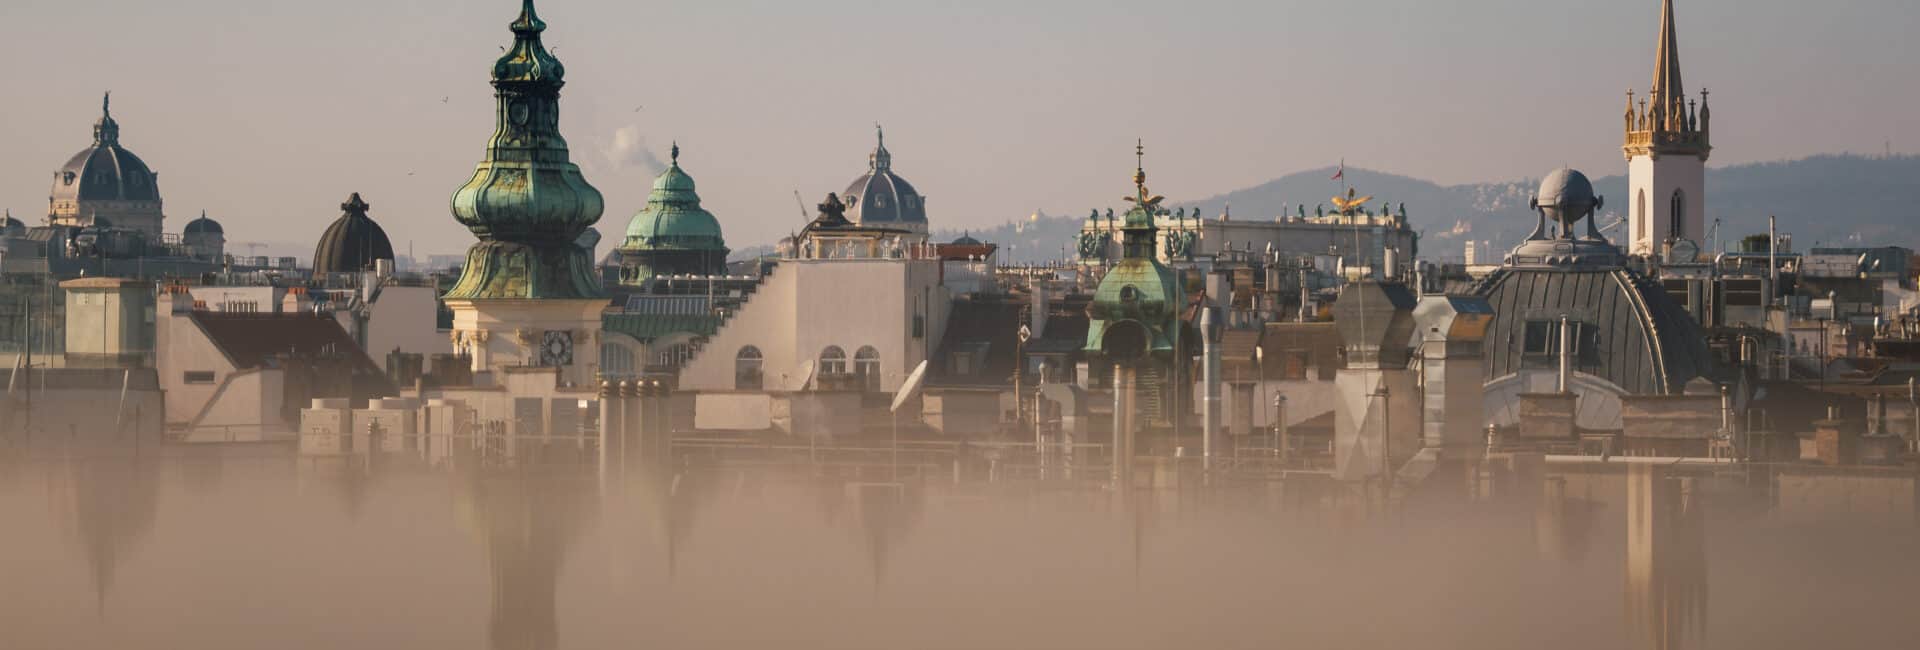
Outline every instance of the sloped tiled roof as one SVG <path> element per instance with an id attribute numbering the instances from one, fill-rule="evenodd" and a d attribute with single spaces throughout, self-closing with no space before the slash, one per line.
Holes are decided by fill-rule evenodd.
<path id="1" fill-rule="evenodd" d="M 377 365 L 352 339 L 340 324 L 331 317 L 300 313 L 248 313 L 196 311 L 188 316 L 238 369 L 273 367 L 282 355 L 295 358 L 338 358 L 352 362 L 356 375 L 364 373 L 383 375 Z"/>

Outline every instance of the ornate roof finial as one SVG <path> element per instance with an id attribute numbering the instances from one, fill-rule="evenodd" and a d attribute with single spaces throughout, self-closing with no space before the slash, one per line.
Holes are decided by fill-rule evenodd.
<path id="1" fill-rule="evenodd" d="M 565 72 L 564 67 L 544 46 L 540 36 L 547 24 L 537 16 L 532 0 L 523 0 L 523 8 L 518 16 L 509 26 L 514 35 L 514 42 L 495 63 L 492 77 L 497 88 L 502 84 L 529 84 L 548 85 L 555 89 L 562 85 Z"/>
<path id="2" fill-rule="evenodd" d="M 117 144 L 118 130 L 117 123 L 110 115 L 110 90 L 103 94 L 102 109 L 102 116 L 96 123 L 94 129 L 96 144 L 112 145 Z"/>
<path id="3" fill-rule="evenodd" d="M 884 145 L 884 133 L 880 124 L 875 122 L 876 134 L 876 147 L 870 157 L 870 170 L 875 173 L 884 173 L 890 171 L 891 155 Z"/>
<path id="4" fill-rule="evenodd" d="M 341 209 L 347 214 L 364 216 L 370 209 L 372 205 L 366 203 L 358 192 L 353 192 L 346 203 L 341 204 Z"/>
<path id="5" fill-rule="evenodd" d="M 1143 139 L 1137 139 L 1136 148 L 1136 173 L 1134 177 L 1134 181 L 1137 187 L 1144 193 L 1146 176 L 1144 169 L 1144 146 Z"/>
<path id="6" fill-rule="evenodd" d="M 535 34 L 545 31 L 546 25 L 537 15 L 533 0 L 523 0 L 523 7 L 521 13 L 511 25 L 511 29 L 517 33 L 529 32 Z"/>
<path id="7" fill-rule="evenodd" d="M 677 139 L 672 144 L 670 154 L 671 166 L 678 167 L 677 163 L 680 152 L 680 149 L 677 144 Z"/>

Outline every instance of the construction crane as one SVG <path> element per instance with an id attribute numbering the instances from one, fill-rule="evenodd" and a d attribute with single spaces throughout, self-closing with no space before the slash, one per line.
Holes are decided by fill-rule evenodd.
<path id="1" fill-rule="evenodd" d="M 793 191 L 793 193 L 803 218 L 803 221 L 810 221 L 812 217 L 808 212 L 803 198 L 797 189 Z"/>

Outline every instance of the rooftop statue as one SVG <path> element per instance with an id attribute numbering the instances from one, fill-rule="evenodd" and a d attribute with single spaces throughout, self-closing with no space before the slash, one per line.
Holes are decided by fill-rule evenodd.
<path id="1" fill-rule="evenodd" d="M 823 221 L 844 221 L 844 214 L 848 206 L 842 202 L 836 193 L 830 192 L 824 202 L 816 205 Z"/>

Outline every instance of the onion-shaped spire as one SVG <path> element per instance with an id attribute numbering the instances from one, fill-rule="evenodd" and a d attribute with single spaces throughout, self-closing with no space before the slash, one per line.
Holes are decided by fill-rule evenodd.
<path id="1" fill-rule="evenodd" d="M 598 221 L 605 207 L 601 193 L 584 179 L 559 131 L 559 90 L 563 86 L 564 66 L 545 49 L 540 38 L 547 24 L 539 18 L 531 0 L 523 0 L 520 14 L 510 26 L 515 42 L 493 65 L 492 78 L 496 99 L 496 129 L 475 174 L 452 197 L 453 216 L 481 240 L 469 253 L 469 264 L 448 298 L 580 298 L 600 296 L 601 290 L 589 256 L 576 243 L 582 233 Z"/>

